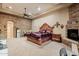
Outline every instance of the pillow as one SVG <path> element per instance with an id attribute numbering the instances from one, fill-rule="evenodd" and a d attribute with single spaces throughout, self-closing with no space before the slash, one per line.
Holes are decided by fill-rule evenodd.
<path id="1" fill-rule="evenodd" d="M 51 31 L 46 31 L 47 33 L 51 33 Z"/>
<path id="2" fill-rule="evenodd" d="M 41 31 L 44 33 L 47 31 L 45 30 Z"/>
<path id="3" fill-rule="evenodd" d="M 46 30 L 42 30 L 39 32 L 44 33 L 46 32 Z"/>

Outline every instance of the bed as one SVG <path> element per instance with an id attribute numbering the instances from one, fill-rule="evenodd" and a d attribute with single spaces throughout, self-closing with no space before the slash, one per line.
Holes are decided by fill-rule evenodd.
<path id="1" fill-rule="evenodd" d="M 37 32 L 28 32 L 25 34 L 23 35 L 26 36 L 27 36 L 27 40 L 37 44 L 40 45 L 44 44 L 43 43 L 48 41 L 52 39 L 52 28 L 46 23 L 45 23 L 39 28 L 41 29 Z"/>

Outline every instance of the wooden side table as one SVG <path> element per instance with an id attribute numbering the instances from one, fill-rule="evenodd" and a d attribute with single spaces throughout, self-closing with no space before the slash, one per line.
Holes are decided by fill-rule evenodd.
<path id="1" fill-rule="evenodd" d="M 61 42 L 61 38 L 62 40 L 61 35 L 62 34 L 53 34 L 52 37 L 52 41 L 56 41 Z"/>

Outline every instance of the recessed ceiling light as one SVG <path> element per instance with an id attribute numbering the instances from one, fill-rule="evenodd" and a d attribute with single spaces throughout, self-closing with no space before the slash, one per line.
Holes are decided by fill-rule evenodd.
<path id="1" fill-rule="evenodd" d="M 11 5 L 10 7 L 9 5 L 9 9 L 12 9 Z"/>
<path id="2" fill-rule="evenodd" d="M 30 15 L 32 15 L 32 13 L 27 13 Z"/>
<path id="3" fill-rule="evenodd" d="M 41 9 L 40 7 L 37 8 L 39 12 Z"/>
<path id="4" fill-rule="evenodd" d="M 5 8 L 12 9 L 12 8 L 13 7 L 9 6 Z"/>

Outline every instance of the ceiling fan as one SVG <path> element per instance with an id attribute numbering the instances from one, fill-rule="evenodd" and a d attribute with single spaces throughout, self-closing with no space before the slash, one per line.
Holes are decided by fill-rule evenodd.
<path id="1" fill-rule="evenodd" d="M 32 16 L 26 13 L 26 8 L 24 8 L 24 15 L 23 13 L 24 17 L 29 17 Z"/>

